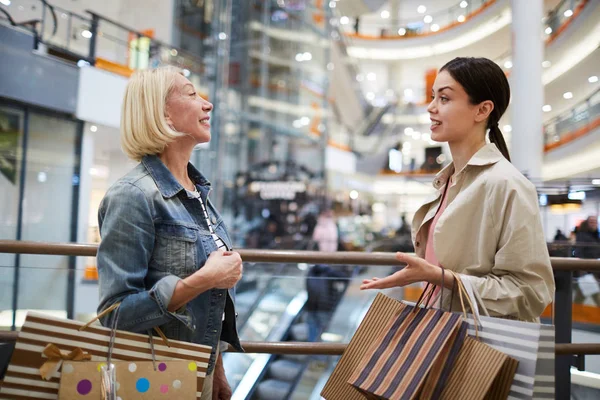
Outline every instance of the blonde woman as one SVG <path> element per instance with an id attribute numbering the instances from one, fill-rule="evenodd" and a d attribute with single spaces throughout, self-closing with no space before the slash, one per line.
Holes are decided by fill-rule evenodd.
<path id="1" fill-rule="evenodd" d="M 214 105 L 199 96 L 193 84 L 175 68 L 161 68 L 136 72 L 129 80 L 123 102 L 121 128 L 122 147 L 127 155 L 140 163 L 111 187 L 100 205 L 99 218 L 101 241 L 97 255 L 100 287 L 99 313 L 116 303 L 121 303 L 118 315 L 118 329 L 145 333 L 159 326 L 167 337 L 212 346 L 212 351 L 201 399 L 230 399 L 231 391 L 224 373 L 219 346 L 229 344 L 241 351 L 235 320 L 234 287 L 242 275 L 242 261 L 239 254 L 231 251 L 231 242 L 221 217 L 209 199 L 211 183 L 188 162 L 195 145 L 209 141 L 211 137 L 209 117 Z M 112 313 L 101 321 L 108 326 L 112 323 Z"/>

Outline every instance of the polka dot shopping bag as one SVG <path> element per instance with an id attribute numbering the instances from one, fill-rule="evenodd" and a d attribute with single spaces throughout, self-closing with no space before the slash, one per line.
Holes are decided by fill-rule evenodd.
<path id="1" fill-rule="evenodd" d="M 160 339 L 153 340 L 147 335 L 137 334 L 93 325 L 89 327 L 77 321 L 56 318 L 29 312 L 18 336 L 15 349 L 4 378 L 0 385 L 0 399 L 58 399 L 63 400 L 100 398 L 116 400 L 141 399 L 200 399 L 211 351 L 210 347 L 181 341 Z M 108 364 L 115 368 L 107 368 Z"/>

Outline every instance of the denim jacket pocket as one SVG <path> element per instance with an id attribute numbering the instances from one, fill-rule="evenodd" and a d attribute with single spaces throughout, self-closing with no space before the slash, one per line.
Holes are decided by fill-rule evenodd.
<path id="1" fill-rule="evenodd" d="M 197 229 L 181 224 L 160 222 L 155 224 L 155 246 L 150 264 L 154 268 L 161 271 L 180 276 L 190 274 L 196 269 L 197 259 L 197 248 L 196 244 L 198 237 L 198 233 Z"/>

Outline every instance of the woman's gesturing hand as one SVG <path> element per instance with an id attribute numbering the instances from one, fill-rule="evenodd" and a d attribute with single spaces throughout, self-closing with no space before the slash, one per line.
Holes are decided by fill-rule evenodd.
<path id="1" fill-rule="evenodd" d="M 391 275 L 384 278 L 375 278 L 363 280 L 360 290 L 373 289 L 383 289 L 395 287 L 402 287 L 417 282 L 426 281 L 434 283 L 436 272 L 439 268 L 418 257 L 408 255 L 404 253 L 396 252 L 396 259 L 401 262 L 406 263 L 406 266 L 401 270 Z"/>

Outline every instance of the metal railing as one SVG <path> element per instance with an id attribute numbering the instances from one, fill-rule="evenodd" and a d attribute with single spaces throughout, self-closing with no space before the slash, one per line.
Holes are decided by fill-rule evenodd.
<path id="1" fill-rule="evenodd" d="M 570 369 L 575 355 L 579 360 L 576 365 L 583 365 L 582 358 L 591 354 L 600 354 L 600 344 L 596 343 L 571 344 L 572 326 L 572 287 L 573 271 L 589 271 L 600 272 L 600 261 L 568 258 L 555 258 L 551 259 L 556 281 L 556 293 L 554 305 L 554 323 L 556 327 L 556 398 L 567 398 L 571 390 Z M 274 263 L 281 262 L 292 263 L 323 264 L 401 266 L 393 253 L 338 252 L 332 253 L 309 251 L 263 250 L 241 249 L 239 253 L 245 262 L 265 262 Z M 67 243 L 48 243 L 0 240 L 0 253 L 57 255 L 68 256 L 96 256 L 98 245 Z M 321 354 L 338 355 L 344 352 L 345 344 L 309 343 L 281 342 L 283 343 L 247 342 L 243 344 L 247 352 L 277 354 Z M 14 340 L 14 333 L 2 333 L 0 340 Z"/>
<path id="2" fill-rule="evenodd" d="M 393 38 L 400 39 L 429 34 L 439 32 L 461 24 L 470 18 L 479 13 L 497 1 L 495 0 L 471 0 L 467 1 L 457 1 L 457 3 L 443 10 L 432 12 L 425 11 L 419 20 L 415 18 L 409 19 L 394 20 L 394 16 L 388 10 L 387 18 L 383 19 L 381 14 L 371 18 L 367 17 L 359 18 L 358 29 L 356 33 L 356 18 L 352 18 L 344 21 L 345 33 L 358 38 L 374 38 L 376 37 L 388 39 Z"/>
<path id="3" fill-rule="evenodd" d="M 186 76 L 201 75 L 205 70 L 205 62 L 201 57 L 153 38 L 151 32 L 140 32 L 92 11 L 86 10 L 87 15 L 81 15 L 51 4 L 44 0 L 40 0 L 39 16 L 28 23 L 36 37 L 36 48 L 43 49 L 49 53 L 76 62 L 96 65 L 100 59 L 103 69 L 112 67 L 111 71 L 126 75 L 134 70 L 155 67 L 159 65 L 172 65 L 183 69 Z"/>
<path id="4" fill-rule="evenodd" d="M 600 125 L 600 87 L 594 93 L 584 100 L 574 106 L 569 110 L 564 112 L 545 123 L 543 127 L 545 146 L 545 150 L 550 150 L 584 135 Z"/>

